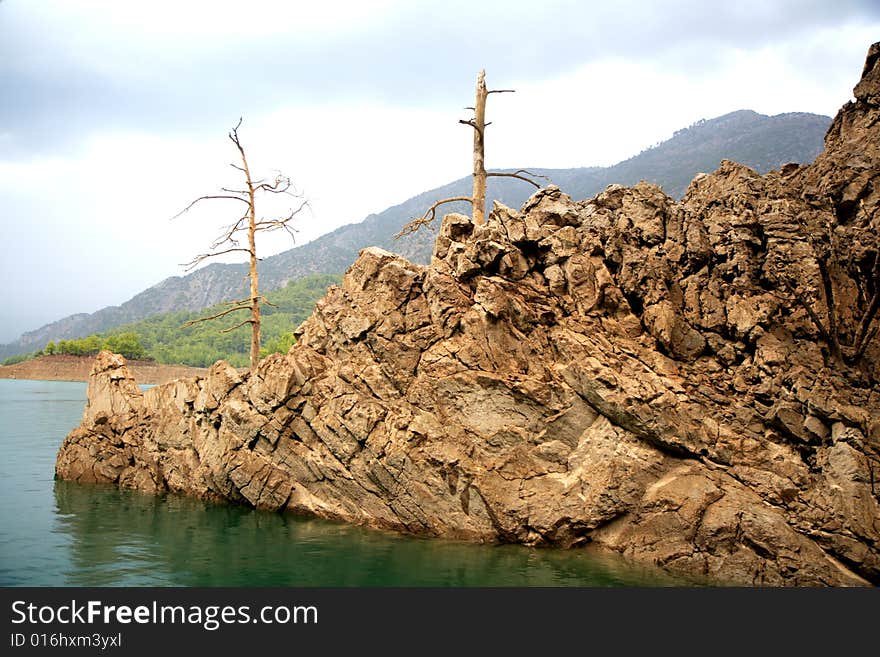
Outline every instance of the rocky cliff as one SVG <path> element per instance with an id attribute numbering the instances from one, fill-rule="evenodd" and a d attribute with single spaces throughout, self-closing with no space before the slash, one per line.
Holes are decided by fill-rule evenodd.
<path id="1" fill-rule="evenodd" d="M 541 189 L 517 211 L 497 204 L 482 227 L 455 213 L 444 218 L 430 266 L 423 267 L 376 248 L 366 249 L 298 331 L 299 342 L 285 355 L 269 356 L 248 376 L 219 361 L 202 378 L 182 379 L 140 393 L 120 357 L 104 352 L 95 361 L 82 425 L 67 437 L 58 453 L 56 476 L 83 482 L 105 482 L 155 493 L 169 491 L 427 535 L 572 547 L 591 542 L 678 572 L 703 574 L 718 582 L 767 585 L 880 584 L 880 341 L 876 338 L 880 259 L 878 255 L 880 143 L 880 44 L 873 45 L 852 102 L 843 107 L 828 132 L 825 152 L 809 167 L 788 166 L 763 176 L 732 161 L 695 180 L 679 203 L 652 185 L 614 186 L 590 200 L 575 202 L 556 188 Z"/>
<path id="2" fill-rule="evenodd" d="M 674 137 L 614 166 L 565 169 L 526 168 L 550 179 L 572 196 L 591 197 L 612 182 L 633 184 L 643 179 L 659 183 L 669 195 L 679 198 L 696 172 L 713 170 L 723 158 L 737 160 L 763 173 L 789 162 L 811 163 L 822 149 L 822 138 L 832 118 L 803 112 L 768 116 L 742 109 L 677 131 Z M 262 291 L 278 290 L 291 281 L 318 273 L 343 274 L 364 246 L 379 245 L 420 264 L 429 263 L 435 234 L 428 231 L 415 233 L 396 241 L 393 236 L 414 216 L 420 216 L 436 199 L 471 194 L 472 177 L 466 177 L 420 194 L 356 223 L 348 224 L 310 242 L 259 261 L 258 268 Z M 78 338 L 101 332 L 157 314 L 181 310 L 194 311 L 246 295 L 247 265 L 214 263 L 183 276 L 172 276 L 117 306 L 106 307 L 92 314 L 75 314 L 25 333 L 16 340 L 0 347 L 0 359 L 41 349 L 51 340 Z M 487 196 L 517 207 L 524 202 L 533 188 L 511 178 L 497 177 L 488 180 Z M 470 209 L 461 202 L 458 211 Z"/>

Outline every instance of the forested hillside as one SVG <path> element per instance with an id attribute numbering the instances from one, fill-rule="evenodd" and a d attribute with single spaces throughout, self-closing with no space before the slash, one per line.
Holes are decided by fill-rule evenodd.
<path id="1" fill-rule="evenodd" d="M 13 364 L 38 355 L 51 354 L 91 355 L 105 348 L 131 358 L 151 358 L 161 363 L 206 367 L 223 358 L 237 367 L 247 366 L 249 358 L 250 326 L 243 326 L 227 333 L 221 333 L 222 329 L 235 323 L 230 316 L 185 327 L 187 322 L 219 312 L 224 306 L 218 305 L 201 311 L 184 311 L 165 313 L 118 327 L 110 331 L 77 339 L 51 341 L 39 351 L 8 358 L 3 364 Z M 267 294 L 268 303 L 261 307 L 263 356 L 273 352 L 285 353 L 294 341 L 293 330 L 312 313 L 316 301 L 324 295 L 328 286 L 339 283 L 341 276 L 316 274 L 288 283 L 285 287 Z"/>

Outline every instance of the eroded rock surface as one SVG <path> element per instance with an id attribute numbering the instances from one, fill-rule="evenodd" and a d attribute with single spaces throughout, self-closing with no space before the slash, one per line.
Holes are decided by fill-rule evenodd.
<path id="1" fill-rule="evenodd" d="M 175 492 L 428 535 L 570 547 L 592 542 L 678 572 L 703 574 L 721 582 L 766 585 L 856 585 L 880 582 L 880 340 L 862 325 L 878 289 L 880 62 L 874 45 L 853 102 L 843 107 L 828 133 L 826 152 L 808 167 L 787 166 L 764 177 L 731 161 L 696 179 L 678 204 L 655 186 L 611 187 L 591 200 L 575 202 L 551 186 L 536 193 L 519 211 L 496 205 L 483 227 L 458 214 L 443 220 L 430 267 L 420 267 L 378 248 L 368 248 L 298 330 L 298 342 L 288 354 L 269 356 L 248 376 L 219 361 L 201 378 L 179 380 L 139 393 L 119 357 L 103 352 L 95 361 L 83 424 L 69 435 L 58 453 L 57 476 L 85 482 L 106 482 L 156 493 Z M 829 290 L 839 350 L 830 344 Z"/>

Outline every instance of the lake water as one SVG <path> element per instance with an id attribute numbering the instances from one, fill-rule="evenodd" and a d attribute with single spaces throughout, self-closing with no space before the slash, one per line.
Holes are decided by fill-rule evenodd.
<path id="1" fill-rule="evenodd" d="M 53 479 L 55 456 L 64 436 L 80 422 L 85 400 L 86 383 L 0 380 L 0 438 L 3 456 L 0 471 L 0 586 L 449 586 L 675 586 L 689 583 L 647 566 L 634 565 L 614 555 L 590 549 L 566 550 L 480 545 L 434 539 L 421 539 L 311 519 L 202 502 L 177 496 L 155 497 L 108 487 L 79 485 Z"/>

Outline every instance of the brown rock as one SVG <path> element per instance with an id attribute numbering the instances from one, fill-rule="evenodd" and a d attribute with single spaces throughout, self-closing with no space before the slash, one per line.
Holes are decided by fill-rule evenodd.
<path id="1" fill-rule="evenodd" d="M 647 308 L 643 315 L 643 321 L 649 331 L 663 346 L 666 352 L 679 359 L 690 361 L 701 355 L 706 346 L 706 340 L 701 333 L 691 327 L 687 322 L 675 309 L 670 301 L 662 301 Z"/>
<path id="2" fill-rule="evenodd" d="M 120 416 L 134 412 L 143 405 L 143 395 L 125 364 L 123 356 L 102 350 L 96 357 L 89 378 L 87 390 L 87 402 L 83 417 L 83 424 L 92 423 L 100 416 Z"/>
<path id="3" fill-rule="evenodd" d="M 539 191 L 518 211 L 497 204 L 482 227 L 457 214 L 443 220 L 430 268 L 420 267 L 379 248 L 367 249 L 297 331 L 298 341 L 288 354 L 271 356 L 245 376 L 220 361 L 204 377 L 174 381 L 140 394 L 120 357 L 100 354 L 91 375 L 84 422 L 64 440 L 56 464 L 57 476 L 85 482 L 109 482 L 154 493 L 170 491 L 432 536 L 573 547 L 592 542 L 668 569 L 720 582 L 753 585 L 880 585 L 880 507 L 876 484 L 880 463 L 880 348 L 876 336 L 856 363 L 853 345 L 873 292 L 870 274 L 880 255 L 876 178 L 880 169 L 880 112 L 875 44 L 853 102 L 844 106 L 828 133 L 825 152 L 812 164 L 762 176 L 731 161 L 694 180 L 680 203 L 653 185 L 611 186 L 592 200 L 576 203 L 553 186 Z M 816 323 L 828 322 L 826 281 L 833 287 L 842 355 L 834 354 Z M 830 234 L 846 259 L 820 270 L 829 251 L 817 237 Z"/>

